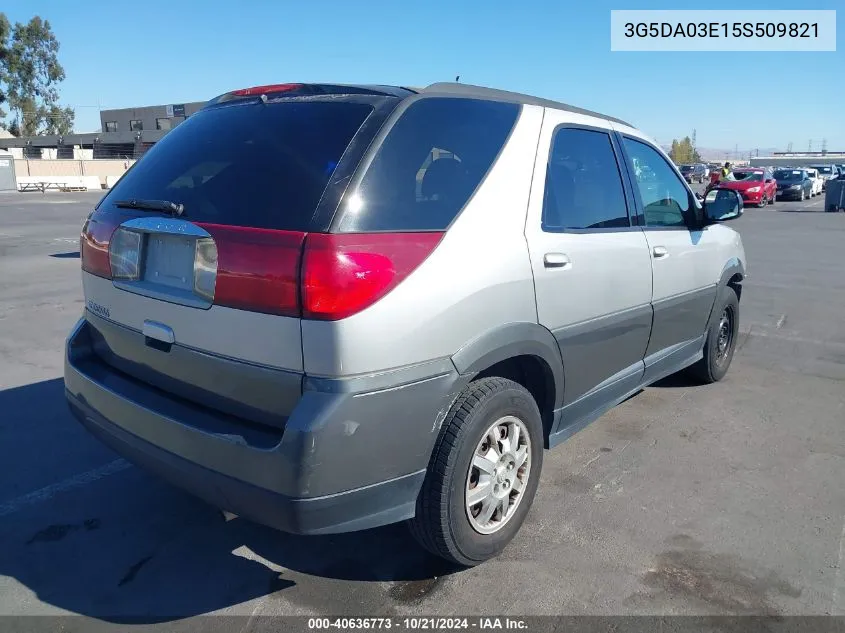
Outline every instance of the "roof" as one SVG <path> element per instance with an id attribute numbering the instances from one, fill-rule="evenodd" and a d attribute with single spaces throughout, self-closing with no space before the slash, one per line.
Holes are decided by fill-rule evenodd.
<path id="1" fill-rule="evenodd" d="M 424 93 L 448 94 L 488 100 L 503 101 L 552 108 L 599 118 L 618 123 L 630 127 L 635 127 L 623 120 L 596 112 L 563 103 L 514 92 L 500 90 L 467 84 L 451 82 L 438 82 L 430 85 L 421 91 Z"/>

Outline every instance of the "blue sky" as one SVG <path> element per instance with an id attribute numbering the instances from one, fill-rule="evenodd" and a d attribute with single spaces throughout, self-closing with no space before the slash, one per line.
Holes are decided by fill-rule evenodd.
<path id="1" fill-rule="evenodd" d="M 842 35 L 836 53 L 639 53 L 610 51 L 610 9 L 721 8 L 682 2 L 607 0 L 439 1 L 412 2 L 379 0 L 306 2 L 287 0 L 169 0 L 149 0 L 124 7 L 113 1 L 14 0 L 1 8 L 12 21 L 24 21 L 37 14 L 49 20 L 61 44 L 60 59 L 68 76 L 62 87 L 62 101 L 76 108 L 78 131 L 93 131 L 99 127 L 98 105 L 109 108 L 205 100 L 228 90 L 257 84 L 293 81 L 321 81 L 424 85 L 461 76 L 461 81 L 536 94 L 627 119 L 663 143 L 696 131 L 699 146 L 749 150 L 771 147 L 805 149 L 812 138 L 816 150 L 826 138 L 828 149 L 845 149 L 845 85 L 842 81 L 845 53 Z M 810 5 L 780 0 L 750 0 L 720 5 L 728 9 L 841 9 L 837 18 L 840 34 L 845 13 L 841 0 L 820 0 Z"/>

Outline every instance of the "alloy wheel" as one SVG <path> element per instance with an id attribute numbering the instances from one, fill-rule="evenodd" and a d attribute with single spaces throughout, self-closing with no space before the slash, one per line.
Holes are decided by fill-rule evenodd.
<path id="1" fill-rule="evenodd" d="M 497 532 L 512 518 L 524 495 L 531 469 L 531 439 L 524 423 L 515 416 L 506 416 L 499 419 L 488 428 L 477 445 L 468 471 L 465 493 L 465 507 L 470 524 L 476 532 L 487 535 Z"/>

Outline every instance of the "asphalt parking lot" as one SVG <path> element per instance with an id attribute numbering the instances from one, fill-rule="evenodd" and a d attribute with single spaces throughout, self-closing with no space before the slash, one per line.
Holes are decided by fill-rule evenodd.
<path id="1" fill-rule="evenodd" d="M 0 543 L 0 614 L 81 614 L 111 621 L 131 615 L 151 621 L 177 620 L 211 612 L 256 615 L 295 614 L 845 614 L 845 485 L 845 266 L 843 260 L 845 214 L 822 213 L 822 198 L 749 210 L 733 225 L 743 233 L 750 273 L 742 298 L 740 346 L 726 380 L 704 388 L 673 377 L 638 394 L 546 456 L 539 494 L 522 532 L 501 557 L 474 569 L 455 571 L 424 555 L 406 538 L 402 525 L 333 537 L 294 537 L 223 515 L 125 462 L 93 439 L 70 416 L 63 401 L 62 356 L 64 338 L 82 311 L 77 232 L 98 194 L 0 194 Z"/>

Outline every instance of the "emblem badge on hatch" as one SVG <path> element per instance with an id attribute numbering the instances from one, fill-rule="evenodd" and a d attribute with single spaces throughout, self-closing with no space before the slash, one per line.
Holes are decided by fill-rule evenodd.
<path id="1" fill-rule="evenodd" d="M 87 300 L 87 305 L 88 309 L 93 313 L 99 316 L 106 318 L 110 318 L 110 312 L 108 308 L 97 303 L 91 300 Z"/>

